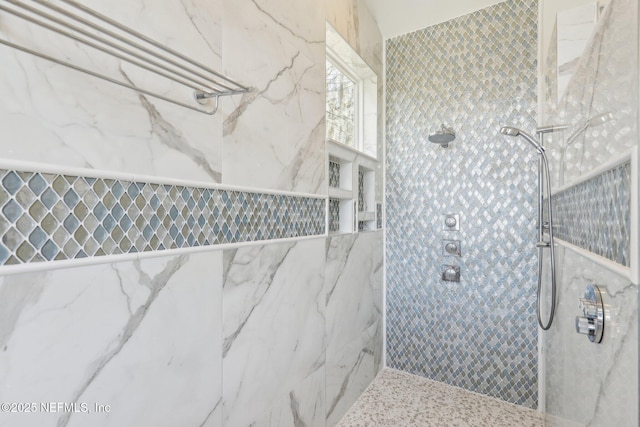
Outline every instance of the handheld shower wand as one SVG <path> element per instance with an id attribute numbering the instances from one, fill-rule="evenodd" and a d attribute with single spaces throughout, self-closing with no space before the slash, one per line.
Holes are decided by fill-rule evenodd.
<path id="1" fill-rule="evenodd" d="M 536 313 L 539 326 L 544 330 L 548 330 L 551 326 L 555 315 L 556 305 L 556 284 L 555 251 L 553 228 L 553 219 L 551 205 L 551 195 L 550 174 L 548 160 L 542 142 L 542 135 L 546 133 L 558 131 L 566 129 L 567 125 L 554 125 L 536 129 L 537 140 L 531 135 L 515 127 L 505 126 L 500 129 L 501 134 L 515 137 L 520 136 L 536 149 L 539 154 L 538 169 L 538 242 L 535 244 L 538 249 L 538 274 L 537 297 Z M 550 253 L 552 296 L 551 308 L 548 321 L 544 323 L 541 317 L 541 293 L 542 287 L 543 253 L 544 248 L 549 248 Z M 547 194 L 546 205 L 548 216 L 548 227 L 543 223 L 543 205 L 544 199 L 543 184 L 543 180 L 546 181 Z M 549 242 L 544 240 L 544 228 L 548 229 L 549 237 Z"/>
<path id="2" fill-rule="evenodd" d="M 524 138 L 528 142 L 541 154 L 545 151 L 539 142 L 535 140 L 533 136 L 519 129 L 514 127 L 505 126 L 500 129 L 501 133 L 506 135 L 515 137 L 520 136 Z"/>

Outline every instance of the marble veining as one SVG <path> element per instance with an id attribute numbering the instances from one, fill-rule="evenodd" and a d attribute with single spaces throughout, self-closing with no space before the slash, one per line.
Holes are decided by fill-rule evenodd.
<path id="1" fill-rule="evenodd" d="M 335 424 L 370 383 L 381 368 L 382 350 L 382 269 L 383 265 L 382 252 L 382 233 L 359 233 L 361 234 L 335 236 L 327 239 L 325 292 L 326 296 L 326 330 L 327 338 L 326 361 L 326 407 L 327 425 Z"/>
<path id="2" fill-rule="evenodd" d="M 215 182 L 220 182 L 222 169 L 222 115 L 208 116 L 157 100 L 139 96 L 134 92 L 54 64 L 2 47 L 0 51 L 4 70 L 0 85 L 3 96 L 0 102 L 0 124 L 4 133 L 4 140 L 20 142 L 1 144 L 0 153 L 3 158 L 78 167 Z M 95 0 L 89 0 L 84 4 L 216 69 L 221 69 L 221 1 L 165 0 L 154 2 L 139 0 L 120 4 Z M 60 41 L 48 32 L 31 28 L 17 19 L 6 18 L 2 26 L 11 29 L 9 36 L 20 43 L 87 68 L 100 71 L 115 79 L 152 88 L 163 93 L 180 91 L 172 84 L 161 84 L 144 71 L 88 48 Z M 189 102 L 192 94 L 180 92 L 179 96 Z"/>
<path id="3" fill-rule="evenodd" d="M 38 425 L 44 427 L 148 425 L 164 426 L 183 425 L 219 425 L 220 413 L 215 409 L 222 392 L 220 337 L 222 330 L 218 315 L 221 309 L 221 289 L 222 257 L 219 252 L 196 254 L 10 276 L 0 279 L 0 295 L 8 308 L 0 325 L 1 346 L 4 350 L 0 355 L 0 401 L 5 402 L 86 402 L 93 409 L 94 403 L 111 406 L 111 413 L 40 412 L 36 413 L 0 413 L 0 425 L 13 427 Z"/>
<path id="4" fill-rule="evenodd" d="M 557 258 L 558 304 L 553 327 L 543 336 L 544 354 L 546 370 L 543 375 L 546 392 L 546 421 L 549 426 L 588 426 L 599 427 L 638 425 L 638 286 L 569 249 L 559 246 Z M 637 38 L 637 2 L 630 0 L 611 0 L 604 10 L 560 100 L 555 96 L 558 79 L 556 45 L 553 39 L 548 51 L 544 73 L 544 117 L 546 123 L 568 122 L 571 126 L 566 134 L 554 134 L 545 139 L 553 173 L 552 184 L 558 186 L 574 181 L 627 152 L 638 142 L 637 66 L 637 46 L 627 41 Z M 573 228 L 564 230 L 569 242 L 573 238 L 576 244 L 624 264 L 629 233 L 627 224 L 631 217 L 626 207 L 629 189 L 628 165 L 624 165 L 570 189 L 564 198 L 569 202 L 564 217 Z M 603 342 L 597 346 L 575 332 L 576 301 L 583 296 L 586 285 L 592 283 L 603 287 L 607 314 Z M 609 112 L 613 120 L 584 127 L 589 117 Z M 550 303 L 548 293 L 545 297 L 545 307 Z M 542 289 L 548 289 L 548 280 Z"/>
<path id="5" fill-rule="evenodd" d="M 222 104 L 225 118 L 224 129 L 223 161 L 225 166 L 223 181 L 228 184 L 317 193 L 325 192 L 324 149 L 324 21 L 315 18 L 324 14 L 321 4 L 308 0 L 294 5 L 277 2 L 240 2 L 224 0 L 225 12 L 223 50 L 225 74 L 236 76 L 241 81 L 255 89 L 254 93 L 228 100 Z"/>
<path id="6" fill-rule="evenodd" d="M 382 356 L 381 300 L 382 244 L 380 232 L 346 237 L 352 244 L 328 247 L 325 231 L 326 154 L 324 148 L 324 36 L 326 15 L 335 16 L 327 2 L 268 0 L 175 0 L 116 2 L 88 0 L 83 3 L 215 68 L 254 89 L 251 93 L 224 99 L 218 114 L 212 117 L 188 111 L 0 48 L 3 70 L 0 76 L 0 127 L 5 131 L 0 151 L 3 158 L 145 175 L 183 179 L 256 188 L 256 192 L 221 192 L 220 216 L 200 206 L 209 185 L 197 189 L 85 177 L 16 171 L 8 180 L 0 210 L 11 201 L 1 226 L 16 229 L 8 235 L 29 243 L 20 252 L 22 262 L 80 254 L 75 234 L 88 245 L 85 255 L 105 255 L 126 237 L 123 252 L 161 246 L 158 237 L 186 245 L 198 243 L 199 217 L 221 219 L 219 236 L 237 237 L 236 231 L 275 236 L 287 231 L 282 221 L 319 221 L 319 236 L 295 242 L 270 241 L 235 249 L 202 248 L 202 252 L 123 262 L 0 277 L 0 401 L 83 401 L 112 405 L 111 414 L 39 414 L 29 417 L 0 413 L 0 427 L 100 426 L 215 427 L 226 426 L 322 426 L 341 415 L 380 368 Z M 137 84 L 147 83 L 143 74 L 125 64 L 89 56 L 86 52 L 19 29 L 19 34 L 36 44 Z M 353 19 L 341 23 L 381 72 L 382 38 L 361 0 L 352 0 Z M 295 200 L 270 194 L 273 189 L 318 194 L 316 214 L 297 210 Z M 131 209 L 136 216 L 123 237 L 112 220 Z M 325 259 L 330 256 L 338 274 L 326 280 Z M 37 175 L 45 180 L 32 185 L 40 195 L 48 190 L 45 204 L 27 183 Z M 48 230 L 33 233 L 43 216 Z M 382 128 L 378 132 L 378 158 L 382 158 Z M 160 193 L 174 191 L 176 197 L 161 201 Z M 377 201 L 382 200 L 381 179 L 377 180 Z M 14 178 L 27 179 L 19 189 Z M 338 327 L 343 318 L 354 322 Z M 327 397 L 327 370 L 331 387 Z"/>
<path id="7" fill-rule="evenodd" d="M 300 418 L 308 425 L 317 425 L 324 422 L 324 375 L 326 340 L 325 333 L 324 274 L 324 238 L 293 243 L 279 243 L 224 251 L 223 323 L 224 337 L 223 370 L 225 377 L 223 388 L 223 417 L 225 425 L 272 425 L 273 418 L 294 420 Z M 291 392 L 297 402 L 305 402 L 304 406 L 294 404 Z M 295 425 L 284 423 L 279 425 Z"/>
<path id="8" fill-rule="evenodd" d="M 432 427 L 453 426 L 485 427 L 541 427 L 545 425 L 543 415 L 533 410 L 451 386 L 388 368 L 382 371 L 349 411 L 338 423 L 336 427 L 349 427 L 372 426 L 382 427 L 411 426 Z"/>
<path id="9" fill-rule="evenodd" d="M 557 420 L 566 420 L 588 426 L 633 425 L 637 422 L 637 336 L 638 332 L 637 285 L 629 283 L 626 279 L 608 271 L 571 250 L 559 247 L 559 298 L 554 329 L 545 339 L 545 356 L 547 363 L 546 379 L 547 395 L 546 409 L 554 425 L 564 425 Z M 585 285 L 595 283 L 603 288 L 607 313 L 603 343 L 597 346 L 586 340 L 584 336 L 576 334 L 573 325 L 576 314 L 576 301 L 583 296 Z M 590 357 L 579 357 L 586 354 Z"/>

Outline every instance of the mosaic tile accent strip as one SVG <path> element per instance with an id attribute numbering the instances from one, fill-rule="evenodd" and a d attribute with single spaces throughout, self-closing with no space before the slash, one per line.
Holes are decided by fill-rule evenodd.
<path id="1" fill-rule="evenodd" d="M 529 145 L 499 134 L 499 126 L 507 124 L 530 130 L 536 128 L 537 86 L 537 1 L 508 0 L 494 6 L 386 41 L 387 123 L 386 168 L 387 302 L 387 364 L 391 367 L 532 408 L 537 407 L 537 327 L 535 315 L 536 261 L 535 240 L 536 155 Z M 463 273 L 460 283 L 442 282 L 440 266 L 448 263 L 439 246 L 442 238 L 460 239 L 466 250 L 459 263 Z M 443 123 L 456 129 L 457 138 L 446 150 L 429 143 L 426 137 Z M 460 212 L 461 231 L 443 232 L 442 214 Z"/>
<path id="2" fill-rule="evenodd" d="M 365 201 L 364 177 L 364 171 L 360 168 L 359 167 L 358 174 L 358 210 L 361 211 L 367 211 L 367 207 Z"/>
<path id="3" fill-rule="evenodd" d="M 552 196 L 552 204 L 554 215 L 554 232 L 557 237 L 579 247 L 607 258 L 624 266 L 630 266 L 630 223 L 631 219 L 630 208 L 631 163 L 626 163 Z"/>
<path id="4" fill-rule="evenodd" d="M 382 208 L 382 204 L 378 203 L 376 205 L 376 225 L 377 229 L 382 229 L 383 227 Z"/>
<path id="5" fill-rule="evenodd" d="M 0 175 L 0 236 L 0 265 L 19 264 L 171 249 L 325 234 L 325 200 L 312 198 L 221 190 L 52 174 L 1 170 Z"/>
<path id="6" fill-rule="evenodd" d="M 339 188 L 340 186 L 340 164 L 336 162 L 332 161 L 329 161 L 329 186 L 335 188 Z"/>
<path id="7" fill-rule="evenodd" d="M 336 199 L 329 199 L 329 232 L 331 233 L 340 232 L 340 200 Z"/>

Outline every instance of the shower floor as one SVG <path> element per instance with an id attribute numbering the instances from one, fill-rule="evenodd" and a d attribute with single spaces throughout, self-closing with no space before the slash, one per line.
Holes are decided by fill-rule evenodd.
<path id="1" fill-rule="evenodd" d="M 336 427 L 419 426 L 454 426 L 527 427 L 531 426 L 540 427 L 544 426 L 544 416 L 539 412 L 489 397 L 399 371 L 387 368 L 382 370 L 372 383 L 341 420 Z"/>

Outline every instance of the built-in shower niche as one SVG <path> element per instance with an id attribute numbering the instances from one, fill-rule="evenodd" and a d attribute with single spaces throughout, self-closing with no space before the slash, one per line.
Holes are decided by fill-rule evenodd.
<path id="1" fill-rule="evenodd" d="M 376 228 L 376 215 L 375 192 L 375 171 L 367 168 L 363 166 L 359 166 L 358 171 L 358 196 L 357 211 L 358 231 L 375 230 Z"/>
<path id="2" fill-rule="evenodd" d="M 377 160 L 346 146 L 329 141 L 327 145 L 329 154 L 328 165 L 329 187 L 329 198 L 328 229 L 331 234 L 374 230 L 378 229 L 378 205 L 375 200 L 376 170 L 378 164 Z"/>

